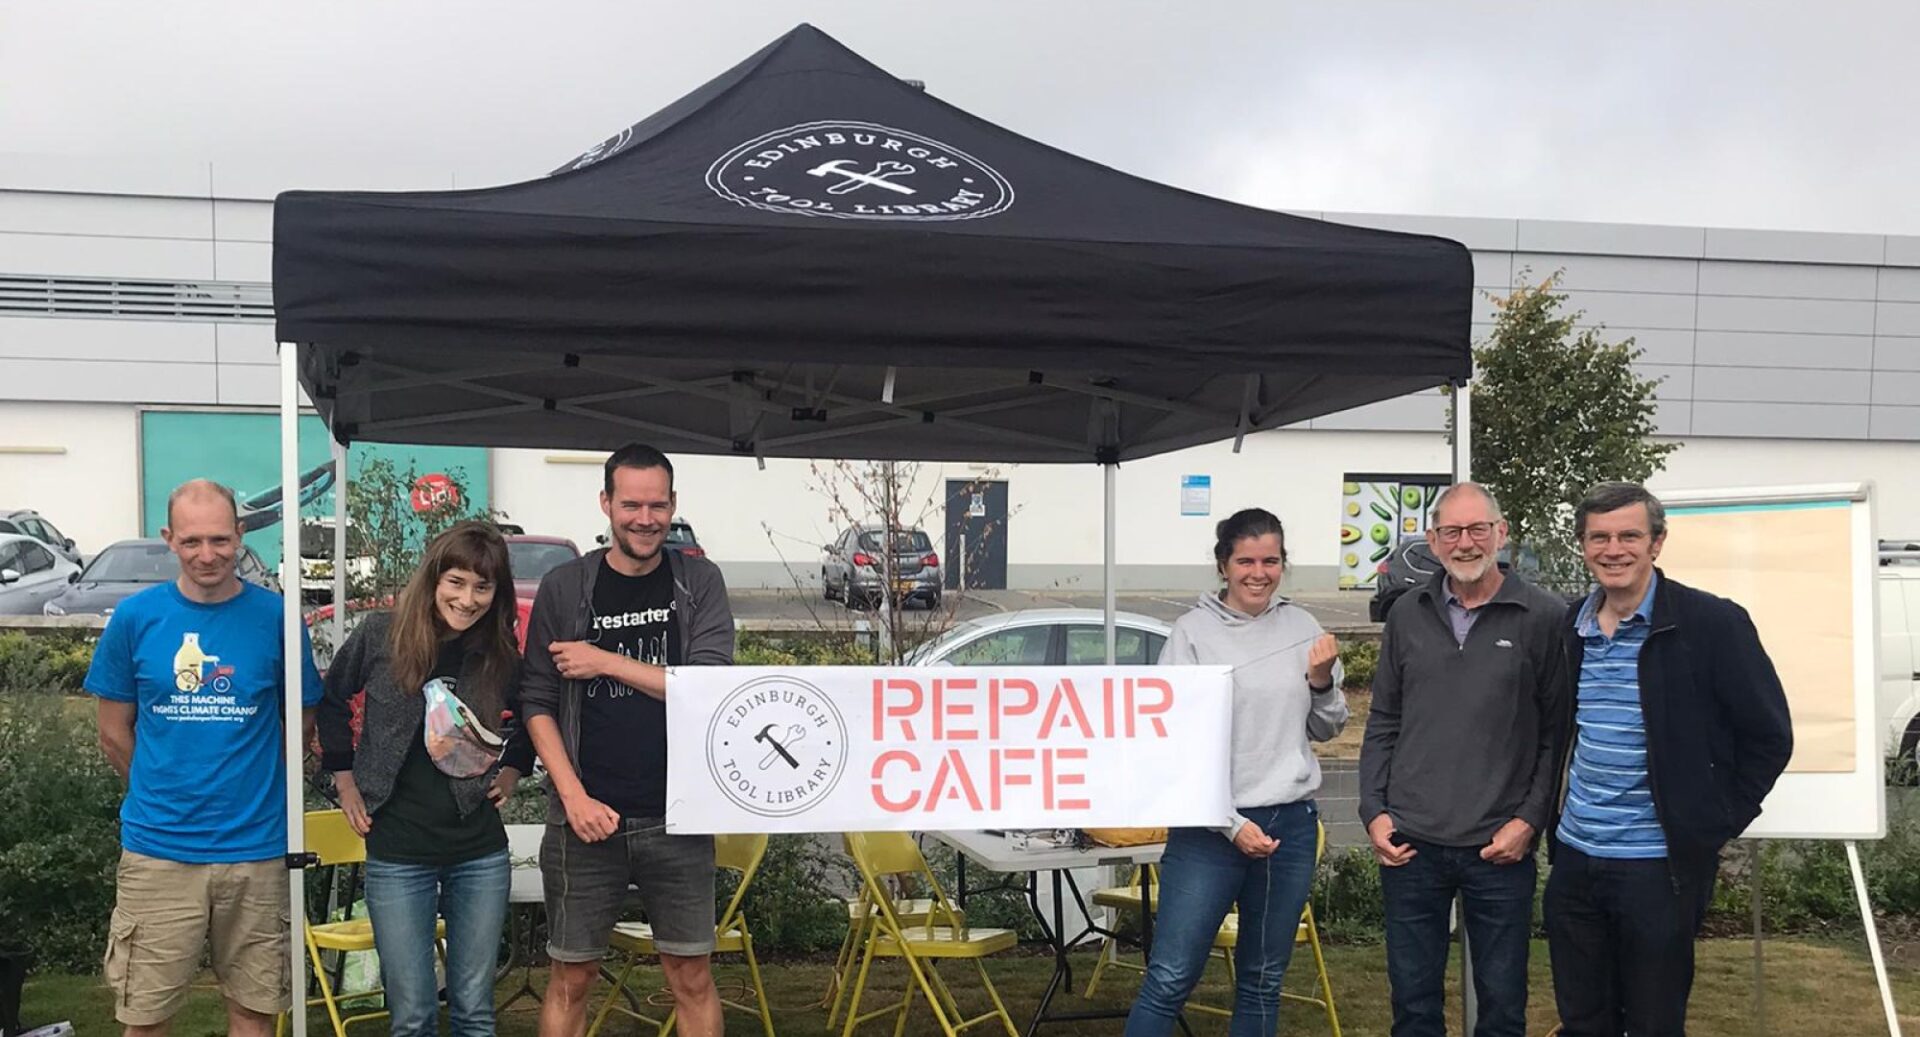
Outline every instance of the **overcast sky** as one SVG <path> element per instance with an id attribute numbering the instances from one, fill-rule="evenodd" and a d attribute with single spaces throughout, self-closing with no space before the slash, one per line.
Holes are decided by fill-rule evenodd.
<path id="1" fill-rule="evenodd" d="M 312 187 L 352 186 L 395 167 L 458 170 L 462 187 L 535 177 L 712 77 L 804 18 L 895 74 L 926 80 L 931 93 L 1014 130 L 1142 176 L 1271 208 L 1590 220 L 1920 234 L 1920 2 L 1865 3 L 1339 2 L 1047 2 L 1030 0 L 609 3 L 400 0 L 372 3 L 57 3 L 0 0 L 0 151 L 77 156 L 144 156 L 213 161 L 254 158 L 314 172 Z"/>

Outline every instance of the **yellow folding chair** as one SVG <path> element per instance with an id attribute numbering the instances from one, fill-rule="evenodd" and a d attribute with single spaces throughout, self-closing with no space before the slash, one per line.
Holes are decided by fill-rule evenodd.
<path id="1" fill-rule="evenodd" d="M 935 879 L 916 843 L 907 833 L 847 833 L 847 844 L 872 907 L 842 1036 L 851 1037 L 857 1025 L 882 1015 L 895 1014 L 895 1037 L 902 1037 L 916 994 L 924 997 L 945 1037 L 955 1037 L 960 1031 L 995 1020 L 1000 1021 L 1009 1037 L 1019 1035 L 983 964 L 986 956 L 1014 947 L 1018 938 L 1012 930 L 968 928 Z M 974 961 L 982 985 L 994 1005 L 991 1011 L 967 1018 L 935 965 L 940 959 L 968 959 Z M 898 958 L 905 962 L 910 977 L 901 1001 L 862 1014 L 860 1008 L 872 963 L 881 957 Z M 932 905 L 925 923 L 906 924 L 885 880 L 894 876 L 911 876 L 928 890 Z"/>
<path id="2" fill-rule="evenodd" d="M 1319 997 L 1283 991 L 1280 996 L 1284 999 L 1315 1005 L 1324 1009 L 1333 1037 L 1341 1036 L 1329 977 L 1310 901 L 1304 908 L 1295 936 L 1296 945 L 1305 944 L 1311 949 L 1316 967 Z M 1237 906 L 1225 919 L 1214 941 L 1212 954 L 1224 962 L 1229 980 L 1233 977 L 1233 953 L 1239 939 L 1239 917 Z M 1115 967 L 1143 973 L 1146 965 L 1120 957 L 1114 937 L 1108 937 L 1104 943 L 1085 996 L 1093 997 L 1103 970 Z M 1099 890 L 1093 894 L 1093 904 L 1136 913 L 1141 909 L 1140 887 L 1136 884 Z M 1186 1006 L 1194 1011 L 1230 1016 L 1232 1009 L 1192 1002 Z M 1325 849 L 1325 829 L 1323 824 L 1317 827 L 1315 861 L 1317 865 Z M 1151 881 L 1157 886 L 1158 873 L 1150 870 Z"/>
<path id="3" fill-rule="evenodd" d="M 323 951 L 347 953 L 373 951 L 375 946 L 371 920 L 363 918 L 305 926 L 305 943 L 320 997 L 307 999 L 306 1007 L 325 1004 L 336 1037 L 345 1037 L 349 1025 L 388 1017 L 382 988 L 348 995 L 352 999 L 378 995 L 382 997 L 382 1009 L 342 1016 L 339 993 L 333 991 L 322 956 Z M 365 842 L 352 828 L 341 810 L 308 811 L 304 818 L 306 847 L 323 867 L 365 863 Z M 444 954 L 445 922 L 436 918 L 436 952 Z M 283 1014 L 276 1023 L 276 1033 L 284 1032 L 287 1018 Z"/>
<path id="4" fill-rule="evenodd" d="M 723 1006 L 758 1016 L 767 1037 L 775 1037 L 765 992 L 747 921 L 742 910 L 742 904 L 767 850 L 768 836 L 760 835 L 720 835 L 715 837 L 715 866 L 740 873 L 738 883 L 716 926 L 716 953 L 741 953 L 745 957 L 754 996 L 752 1005 L 722 998 Z M 653 1019 L 622 1004 L 622 994 L 642 958 L 658 956 L 651 926 L 644 923 L 621 923 L 616 926 L 610 942 L 613 950 L 624 955 L 626 960 L 588 1031 L 588 1037 L 595 1037 L 610 1013 L 615 1011 L 657 1027 L 660 1037 L 667 1037 L 677 1016 L 677 1007 L 663 1019 Z"/>
<path id="5" fill-rule="evenodd" d="M 830 1031 L 837 1020 L 848 989 L 848 981 L 875 917 L 873 902 L 863 883 L 854 898 L 847 902 L 848 928 L 828 982 L 830 1010 L 827 1026 Z M 904 926 L 926 925 L 935 908 L 935 902 L 929 898 L 897 898 L 893 902 L 899 919 Z M 958 925 L 965 925 L 965 909 L 955 908 L 952 915 Z M 843 846 L 851 859 L 851 849 L 843 834 Z"/>
<path id="6" fill-rule="evenodd" d="M 1137 916 L 1141 914 L 1142 891 L 1139 879 L 1141 869 L 1145 869 L 1149 885 L 1158 888 L 1158 869 L 1156 865 L 1138 865 L 1134 871 L 1132 881 L 1124 885 L 1103 888 L 1095 891 L 1090 898 L 1093 905 L 1108 908 L 1118 913 Z M 1120 954 L 1118 938 L 1108 934 L 1104 939 L 1084 996 L 1094 998 L 1103 972 L 1111 967 L 1137 972 L 1145 972 L 1144 961 L 1135 961 Z M 1216 947 L 1212 954 L 1225 962 L 1231 975 L 1230 953 Z"/>

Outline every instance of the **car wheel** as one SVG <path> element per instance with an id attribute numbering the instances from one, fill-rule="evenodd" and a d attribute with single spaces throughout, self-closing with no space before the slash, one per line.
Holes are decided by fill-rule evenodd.
<path id="1" fill-rule="evenodd" d="M 822 591 L 823 599 L 830 602 L 835 600 L 831 583 L 830 584 L 827 572 L 823 569 L 821 573 Z"/>

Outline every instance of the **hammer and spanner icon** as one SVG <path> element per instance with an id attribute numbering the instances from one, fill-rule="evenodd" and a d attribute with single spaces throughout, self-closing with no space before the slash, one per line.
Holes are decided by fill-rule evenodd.
<path id="1" fill-rule="evenodd" d="M 905 195 L 918 193 L 913 189 L 893 182 L 887 178 L 912 174 L 916 171 L 914 165 L 888 160 L 879 162 L 867 173 L 846 167 L 853 159 L 836 159 L 807 170 L 808 174 L 818 177 L 839 176 L 845 179 L 827 188 L 826 193 L 834 195 L 845 195 L 866 186 L 874 186 Z"/>
<path id="2" fill-rule="evenodd" d="M 804 727 L 798 724 L 791 724 L 787 726 L 784 739 L 775 737 L 772 733 L 777 724 L 768 724 L 754 737 L 753 741 L 765 743 L 771 750 L 760 762 L 759 769 L 766 770 L 778 759 L 784 759 L 789 766 L 797 770 L 801 765 L 788 747 L 803 739 L 806 733 Z"/>

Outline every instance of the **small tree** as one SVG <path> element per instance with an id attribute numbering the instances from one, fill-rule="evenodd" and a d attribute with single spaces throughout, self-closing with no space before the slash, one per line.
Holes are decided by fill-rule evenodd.
<path id="1" fill-rule="evenodd" d="M 1538 285 L 1517 287 L 1510 295 L 1493 297 L 1498 310 L 1492 333 L 1476 349 L 1471 433 L 1475 476 L 1500 499 L 1515 545 L 1530 548 L 1540 560 L 1542 582 L 1569 592 L 1587 585 L 1573 531 L 1573 508 L 1592 485 L 1611 480 L 1645 482 L 1680 444 L 1653 442 L 1656 380 L 1639 377 L 1631 365 L 1642 353 L 1630 338 L 1612 344 L 1603 340 L 1603 327 L 1576 328 L 1583 313 L 1563 311 L 1567 295 L 1557 290 L 1561 274 L 1557 271 Z"/>
<path id="2" fill-rule="evenodd" d="M 383 600 L 402 589 L 416 567 L 426 543 L 461 520 L 488 520 L 495 516 L 485 501 L 476 501 L 466 491 L 464 471 L 456 468 L 445 473 L 447 480 L 425 486 L 421 474 L 411 462 L 403 472 L 390 458 L 369 459 L 348 487 L 349 556 L 370 559 L 370 571 L 358 572 L 349 565 L 350 596 L 356 599 Z"/>

